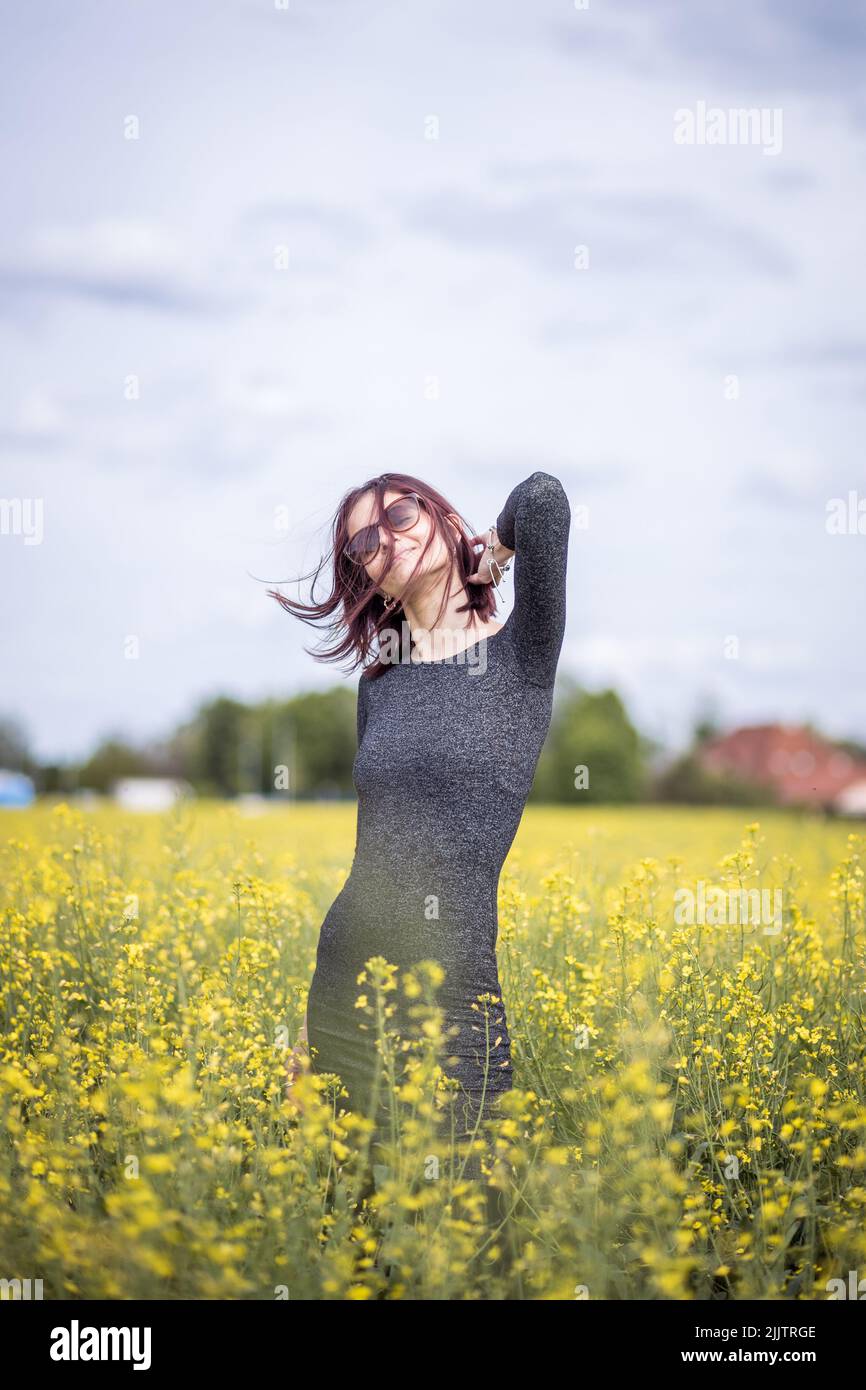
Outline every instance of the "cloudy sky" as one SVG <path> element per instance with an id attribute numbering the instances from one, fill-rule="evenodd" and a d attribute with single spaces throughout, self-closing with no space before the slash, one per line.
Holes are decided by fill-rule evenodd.
<path id="1" fill-rule="evenodd" d="M 592 687 L 615 682 L 644 731 L 676 746 L 705 706 L 726 722 L 812 718 L 833 733 L 866 737 L 863 620 L 866 529 L 827 530 L 831 499 L 864 500 L 866 17 L 854 0 L 652 0 L 471 0 L 276 0 L 54 0 L 6 8 L 0 50 L 0 130 L 6 199 L 0 242 L 2 713 L 22 719 L 42 757 L 80 756 L 108 731 L 158 736 L 217 690 L 251 698 L 356 679 L 304 652 L 317 638 L 267 597 L 263 580 L 290 580 L 313 564 L 343 490 L 387 468 L 416 474 L 443 490 L 477 530 L 493 521 L 511 487 L 537 468 L 556 474 L 589 523 L 572 531 L 567 635 L 561 665 Z M 749 107 L 763 115 L 745 134 L 732 112 Z"/>

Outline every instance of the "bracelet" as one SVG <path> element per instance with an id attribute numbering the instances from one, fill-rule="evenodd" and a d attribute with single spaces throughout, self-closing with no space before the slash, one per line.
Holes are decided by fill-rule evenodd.
<path id="1" fill-rule="evenodd" d="M 494 529 L 491 525 L 489 529 L 489 538 L 487 548 L 489 552 L 488 564 L 491 572 L 491 580 L 498 593 L 502 577 L 509 571 L 511 560 L 507 561 L 504 566 L 500 565 L 495 559 L 493 537 Z M 499 579 L 494 578 L 493 569 L 494 564 L 499 572 Z"/>

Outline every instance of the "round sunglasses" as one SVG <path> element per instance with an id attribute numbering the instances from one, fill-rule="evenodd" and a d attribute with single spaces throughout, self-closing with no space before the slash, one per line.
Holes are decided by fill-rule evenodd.
<path id="1" fill-rule="evenodd" d="M 355 565 L 368 565 L 376 556 L 381 548 L 379 524 L 362 527 L 348 542 L 344 548 L 344 553 Z M 419 520 L 421 499 L 415 494 L 407 494 L 395 500 L 384 509 L 384 514 L 392 530 L 399 532 L 409 530 Z"/>

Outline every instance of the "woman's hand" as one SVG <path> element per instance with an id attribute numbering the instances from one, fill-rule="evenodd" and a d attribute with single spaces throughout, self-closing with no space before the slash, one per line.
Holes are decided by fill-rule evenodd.
<path id="1" fill-rule="evenodd" d="M 494 526 L 486 537 L 477 536 L 472 538 L 475 544 L 480 543 L 485 547 L 477 571 L 468 578 L 468 582 L 479 584 L 499 583 L 502 576 L 502 568 L 513 556 L 515 552 L 504 546 L 498 539 L 496 529 Z M 489 546 L 489 541 L 493 540 L 493 553 L 492 558 Z"/>

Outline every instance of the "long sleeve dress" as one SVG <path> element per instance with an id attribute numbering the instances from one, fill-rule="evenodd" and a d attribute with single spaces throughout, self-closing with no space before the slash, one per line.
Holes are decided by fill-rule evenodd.
<path id="1" fill-rule="evenodd" d="M 444 1069 L 460 1082 L 467 1125 L 486 1115 L 498 1096 L 512 1085 L 510 1040 L 504 1001 L 490 1012 L 490 1028 L 476 1002 L 481 993 L 502 1000 L 496 956 L 498 883 L 502 866 L 516 833 L 551 717 L 554 679 L 565 628 L 566 571 L 570 513 L 566 494 L 556 477 L 537 471 L 512 490 L 496 522 L 500 541 L 514 552 L 514 610 L 498 632 L 445 660 L 393 662 L 378 679 L 359 678 L 357 714 L 358 746 L 352 775 L 358 798 L 356 845 L 350 874 L 322 923 L 306 1013 L 313 1070 L 338 1073 L 349 1093 L 348 1107 L 368 1113 L 377 1058 L 374 1034 L 355 1002 L 364 989 L 356 980 L 369 957 L 382 956 L 398 967 L 398 988 L 387 997 L 400 1008 L 402 971 L 425 959 L 437 959 L 446 973 L 436 1000 L 444 1010 L 448 1039 Z"/>

